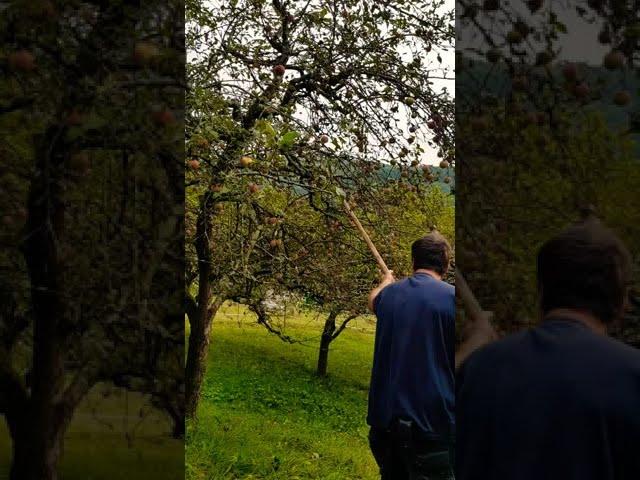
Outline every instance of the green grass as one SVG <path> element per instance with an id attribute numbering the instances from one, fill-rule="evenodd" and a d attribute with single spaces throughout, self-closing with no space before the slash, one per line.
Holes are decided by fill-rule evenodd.
<path id="1" fill-rule="evenodd" d="M 162 413 L 149 407 L 142 395 L 115 390 L 107 397 L 103 396 L 104 388 L 98 386 L 78 409 L 65 438 L 64 452 L 59 467 L 59 479 L 64 480 L 128 480 L 133 478 L 143 480 L 182 480 L 184 476 L 184 454 L 183 441 L 171 439 L 168 433 L 171 425 Z M 0 420 L 0 480 L 8 479 L 11 445 L 5 423 Z"/>
<path id="2" fill-rule="evenodd" d="M 366 418 L 367 396 L 373 345 L 373 327 L 367 319 L 358 320 L 333 343 L 329 359 L 329 377 L 321 380 L 314 375 L 319 337 L 322 327 L 322 318 L 303 313 L 286 319 L 286 334 L 305 341 L 301 344 L 287 345 L 257 324 L 251 315 L 235 306 L 226 306 L 217 316 L 213 327 L 208 369 L 196 422 L 188 425 L 186 456 L 186 480 L 261 479 L 331 479 L 340 480 L 377 478 L 377 468 L 368 448 Z"/>

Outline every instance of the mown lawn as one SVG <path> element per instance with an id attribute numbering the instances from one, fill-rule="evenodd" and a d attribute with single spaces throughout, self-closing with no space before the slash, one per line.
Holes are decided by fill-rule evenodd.
<path id="1" fill-rule="evenodd" d="M 63 458 L 60 463 L 59 476 L 60 480 L 182 480 L 184 476 L 184 441 L 170 439 L 170 424 L 163 414 L 151 408 L 140 394 L 115 391 L 106 398 L 103 394 L 104 390 L 99 388 L 94 390 L 80 407 L 66 435 Z M 0 421 L 0 480 L 8 479 L 11 445 L 4 421 Z"/>
<path id="2" fill-rule="evenodd" d="M 376 479 L 377 468 L 368 448 L 366 418 L 367 394 L 373 345 L 373 326 L 368 319 L 358 320 L 334 342 L 329 359 L 329 379 L 319 379 L 314 375 L 319 336 L 322 329 L 322 318 L 307 313 L 286 318 L 286 334 L 305 341 L 301 344 L 286 344 L 257 324 L 251 315 L 236 306 L 227 306 L 217 316 L 213 327 L 208 369 L 196 423 L 188 424 L 186 455 L 186 480 L 223 479 L 323 479 L 327 480 Z"/>

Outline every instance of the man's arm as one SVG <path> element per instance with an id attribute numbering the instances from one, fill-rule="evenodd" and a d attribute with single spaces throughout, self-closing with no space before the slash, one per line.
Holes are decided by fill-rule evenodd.
<path id="1" fill-rule="evenodd" d="M 472 319 L 468 325 L 466 331 L 465 339 L 456 352 L 455 357 L 455 369 L 457 370 L 473 352 L 498 338 L 497 334 L 491 324 L 490 319 L 493 312 L 483 311 L 481 317 Z"/>
<path id="2" fill-rule="evenodd" d="M 371 312 L 375 314 L 374 302 L 379 293 L 385 288 L 389 285 L 395 282 L 395 279 L 393 275 L 393 271 L 387 271 L 389 273 L 383 274 L 381 282 L 377 287 L 372 290 L 369 296 L 368 305 Z"/>

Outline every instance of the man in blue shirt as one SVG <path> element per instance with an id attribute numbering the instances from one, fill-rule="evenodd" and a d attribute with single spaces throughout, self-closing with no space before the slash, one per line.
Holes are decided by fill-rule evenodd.
<path id="1" fill-rule="evenodd" d="M 454 372 L 455 368 L 455 288 L 442 280 L 450 265 L 451 246 L 441 234 L 434 231 L 412 244 L 413 276 L 396 282 L 391 272 L 385 276 L 380 285 L 371 292 L 368 305 L 376 315 L 377 323 L 367 422 L 371 427 L 369 439 L 372 452 L 379 466 L 382 480 L 436 480 L 453 478 L 453 437 L 455 430 Z"/>
<path id="2" fill-rule="evenodd" d="M 631 276 L 631 257 L 623 243 L 594 217 L 563 231 L 542 246 L 537 259 L 538 286 L 542 321 L 536 328 L 509 336 L 473 352 L 460 368 L 457 386 L 457 475 L 460 480 L 528 480 L 551 479 L 574 480 L 640 480 L 640 351 L 606 336 L 608 327 L 621 319 L 625 308 Z"/>

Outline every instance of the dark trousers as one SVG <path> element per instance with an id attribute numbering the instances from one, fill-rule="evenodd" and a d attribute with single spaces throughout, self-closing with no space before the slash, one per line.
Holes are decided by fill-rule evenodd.
<path id="1" fill-rule="evenodd" d="M 454 441 L 452 437 L 440 438 L 427 437 L 420 435 L 409 421 L 398 420 L 394 422 L 388 430 L 379 429 L 372 427 L 369 434 L 369 441 L 372 452 L 380 469 L 381 480 L 454 480 Z"/>

